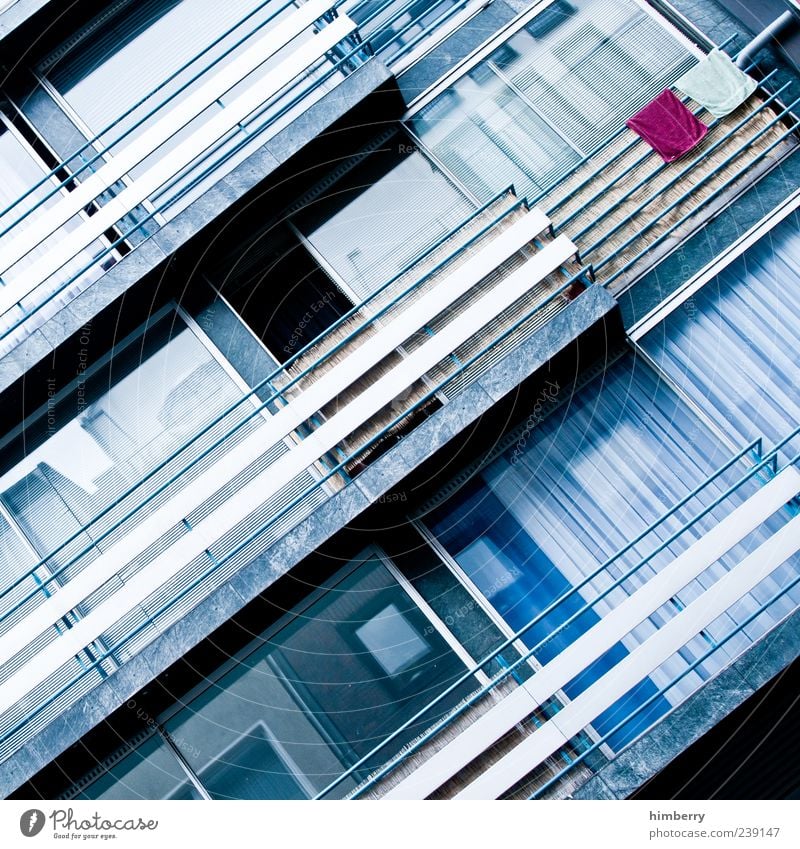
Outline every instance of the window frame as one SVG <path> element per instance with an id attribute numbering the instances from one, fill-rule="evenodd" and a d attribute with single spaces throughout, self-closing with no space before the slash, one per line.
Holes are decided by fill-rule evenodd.
<path id="1" fill-rule="evenodd" d="M 216 685 L 218 681 L 240 665 L 285 627 L 296 619 L 345 579 L 371 559 L 377 559 L 410 598 L 457 656 L 469 669 L 476 663 L 442 621 L 400 571 L 378 544 L 370 544 L 361 550 L 343 567 L 326 579 L 324 586 L 316 586 L 289 611 L 285 613 L 230 657 L 201 682 L 192 688 L 176 703 L 161 713 L 158 718 L 159 723 L 166 724 L 189 703 Z M 481 684 L 486 683 L 477 677 Z"/>

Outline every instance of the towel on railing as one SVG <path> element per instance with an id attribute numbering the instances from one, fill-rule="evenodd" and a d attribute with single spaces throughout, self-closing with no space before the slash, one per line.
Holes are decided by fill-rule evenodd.
<path id="1" fill-rule="evenodd" d="M 708 127 L 697 119 L 694 115 L 669 89 L 665 89 L 651 102 L 626 122 L 627 126 L 645 140 L 667 163 L 677 159 L 693 148 L 708 133 Z"/>
<path id="2" fill-rule="evenodd" d="M 737 67 L 727 54 L 716 49 L 681 77 L 675 84 L 676 88 L 705 108 L 716 118 L 722 118 L 738 107 L 753 93 L 757 86 L 757 81 Z"/>

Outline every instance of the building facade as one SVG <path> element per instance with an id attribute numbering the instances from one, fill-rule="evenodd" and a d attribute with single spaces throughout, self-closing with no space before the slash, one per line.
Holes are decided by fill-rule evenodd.
<path id="1" fill-rule="evenodd" d="M 800 354 L 800 167 L 793 20 L 784 42 L 750 45 L 754 27 L 712 0 L 89 0 L 63 7 L 47 0 L 16 0 L 0 9 L 0 296 L 0 411 L 0 792 L 5 797 L 59 799 L 623 798 L 659 787 L 726 717 L 789 671 L 800 650 Z M 779 792 L 796 793 L 800 782 L 789 775 Z"/>

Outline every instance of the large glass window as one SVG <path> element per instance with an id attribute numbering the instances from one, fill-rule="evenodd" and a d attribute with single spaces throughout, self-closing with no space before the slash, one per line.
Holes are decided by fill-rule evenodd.
<path id="1" fill-rule="evenodd" d="M 209 64 L 231 50 L 209 73 L 216 73 L 252 44 L 255 37 L 245 39 L 256 27 L 272 17 L 258 32 L 259 39 L 297 9 L 282 0 L 264 4 L 262 0 L 229 0 L 223 4 L 212 0 L 140 0 L 121 4 L 116 14 L 102 17 L 89 26 L 85 37 L 50 64 L 46 71 L 48 80 L 92 134 L 101 133 L 114 123 L 114 129 L 100 137 L 100 144 L 107 145 L 144 118 L 144 123 L 112 150 L 116 153 L 133 143 L 164 111 L 149 119 L 145 116 L 166 98 L 198 76 L 172 104 L 178 104 L 209 78 L 202 73 Z M 131 172 L 135 176 L 143 172 L 247 89 L 256 85 L 297 46 L 314 35 L 310 29 L 230 89 Z M 225 159 L 228 170 L 246 154 L 238 147 L 246 143 L 249 135 L 290 100 L 284 91 L 265 109 L 252 116 L 213 147 L 213 157 Z M 189 188 L 192 167 L 157 191 L 151 199 L 159 205 L 169 204 L 172 215 L 198 193 L 199 187 Z M 325 57 L 307 72 L 318 76 L 332 64 Z M 226 36 L 227 32 L 246 17 L 247 21 Z M 234 50 L 234 45 L 244 38 L 245 42 Z M 175 73 L 175 79 L 164 82 Z"/>
<path id="2" fill-rule="evenodd" d="M 773 445 L 789 434 L 800 421 L 800 394 L 797 389 L 800 372 L 800 230 L 796 211 L 707 283 L 640 341 L 643 347 L 686 394 L 713 417 L 718 425 L 739 444 L 763 436 Z M 800 440 L 795 439 L 785 449 L 792 456 L 800 449 Z"/>
<path id="3" fill-rule="evenodd" d="M 285 623 L 257 640 L 250 654 L 232 664 L 232 668 L 193 698 L 165 724 L 176 745 L 195 755 L 192 765 L 213 798 L 305 798 L 315 794 L 402 724 L 464 671 L 464 665 L 426 615 L 403 588 L 380 557 L 373 555 L 355 562 L 291 614 Z M 433 722 L 436 713 L 422 720 L 376 759 L 374 767 Z M 344 782 L 337 792 L 344 793 L 354 785 Z"/>
<path id="4" fill-rule="evenodd" d="M 151 800 L 158 799 L 187 800 L 201 798 L 172 752 L 162 738 L 155 734 L 124 755 L 98 770 L 100 776 L 69 797 L 77 799 L 128 800 L 141 799 Z"/>
<path id="5" fill-rule="evenodd" d="M 582 157 L 623 125 L 623 121 L 674 80 L 696 60 L 668 29 L 631 0 L 557 0 L 466 74 L 416 113 L 409 125 L 436 154 L 480 199 L 487 199 L 513 181 L 518 194 L 532 196 L 545 189 Z"/>
<path id="6" fill-rule="evenodd" d="M 629 354 L 573 396 L 571 389 L 552 385 L 547 393 L 569 401 L 484 469 L 424 520 L 435 538 L 514 631 L 526 625 L 571 586 L 575 586 L 650 525 L 727 460 L 731 453 L 645 363 Z M 678 513 L 580 591 L 543 618 L 525 637 L 532 647 L 546 641 L 535 653 L 540 662 L 549 661 L 623 598 L 715 524 L 719 517 L 712 513 L 660 553 L 605 601 L 582 615 L 556 638 L 547 639 L 553 630 L 646 555 L 699 509 L 696 502 L 692 511 Z M 774 593 L 795 567 L 787 563 L 705 632 L 689 641 L 681 653 L 599 717 L 594 726 L 604 734 L 693 661 Z M 731 550 L 713 569 L 676 595 L 675 600 L 645 621 L 564 689 L 571 698 L 588 686 L 764 539 L 770 531 L 762 530 Z M 653 705 L 611 738 L 612 747 L 634 738 L 671 704 L 660 696 Z M 670 700 L 679 700 L 731 656 L 722 651 L 669 691 Z M 764 632 L 770 621 L 759 621 L 739 639 L 726 644 L 725 650 L 735 654 Z M 719 479 L 703 497 L 708 504 L 743 472 L 732 470 L 730 480 Z M 787 598 L 770 611 L 773 623 L 793 609 L 795 602 Z"/>
<path id="7" fill-rule="evenodd" d="M 87 373 L 64 392 L 54 394 L 47 407 L 7 438 L 0 449 L 0 504 L 24 532 L 39 555 L 46 555 L 113 501 L 242 395 L 242 390 L 199 337 L 173 310 L 146 330 L 115 349 L 113 357 Z M 69 558 L 78 548 L 91 543 L 104 525 L 100 523 L 50 561 L 53 566 Z M 181 467 L 207 444 L 202 440 L 181 455 Z M 160 478 L 138 490 L 137 503 L 160 482 Z M 245 414 L 245 405 L 240 405 L 237 414 L 225 421 L 228 427 Z M 86 332 L 86 356 L 92 339 Z M 258 427 L 258 418 L 249 426 Z"/>
<path id="8" fill-rule="evenodd" d="M 308 206 L 295 217 L 295 224 L 334 276 L 344 282 L 359 301 L 420 255 L 426 248 L 461 222 L 474 207 L 440 170 L 403 135 L 399 134 L 354 169 L 322 199 Z"/>

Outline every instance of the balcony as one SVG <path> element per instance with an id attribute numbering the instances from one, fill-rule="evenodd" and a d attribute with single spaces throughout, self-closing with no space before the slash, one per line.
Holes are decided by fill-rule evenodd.
<path id="1" fill-rule="evenodd" d="M 561 606 L 567 611 L 560 625 L 543 639 L 528 640 L 529 651 L 494 674 L 489 682 L 478 689 L 349 793 L 349 798 L 423 799 L 564 798 L 605 762 L 615 735 L 648 714 L 645 726 L 658 718 L 658 701 L 677 690 L 678 705 L 701 685 L 696 672 L 726 653 L 773 604 L 778 604 L 800 585 L 800 576 L 790 567 L 756 603 L 744 605 L 744 598 L 800 550 L 800 522 L 795 505 L 800 486 L 797 454 L 787 462 L 780 459 L 782 449 L 798 436 L 797 428 L 772 449 L 763 452 L 760 440 L 749 444 L 580 583 L 571 588 L 451 685 L 455 689 L 498 658 L 515 640 L 522 639 Z M 638 645 L 598 678 L 585 673 L 619 642 L 660 610 L 663 619 Z M 612 726 L 600 734 L 591 726 L 595 719 L 649 678 L 658 682 L 657 689 L 634 707 L 618 711 Z M 766 531 L 762 541 L 728 569 L 714 569 L 714 564 L 759 528 Z M 561 647 L 550 661 L 532 668 L 528 664 L 553 640 Z M 607 610 L 591 628 L 582 631 L 578 622 L 595 605 Z M 318 796 L 329 797 L 363 765 L 359 761 Z M 417 725 L 449 695 L 447 689 L 414 715 Z M 709 515 L 716 519 L 712 529 L 693 541 L 690 530 Z M 677 545 L 680 553 L 656 571 L 650 570 L 655 558 Z M 706 640 L 704 651 L 685 654 L 688 644 L 698 635 Z M 580 691 L 564 704 L 558 694 L 575 681 Z M 600 577 L 604 589 L 594 598 L 586 599 L 586 588 Z M 392 736 L 362 759 L 364 763 L 375 763 Z M 708 630 L 731 610 L 738 611 L 732 624 Z M 743 474 L 737 464 L 750 453 L 756 462 Z M 671 528 L 666 542 L 659 540 L 659 528 Z M 649 553 L 640 558 L 636 549 L 642 541 Z"/>
<path id="2" fill-rule="evenodd" d="M 155 234 L 198 198 L 332 92 L 377 53 L 388 63 L 404 60 L 457 23 L 468 4 L 314 0 L 298 5 L 288 0 L 251 2 L 220 16 L 200 0 L 185 0 L 183 4 L 148 11 L 146 26 L 133 19 L 131 36 L 122 40 L 118 52 L 102 53 L 105 23 L 100 19 L 91 38 L 45 59 L 42 69 L 44 93 L 86 132 L 87 140 L 46 170 L 24 140 L 0 125 L 0 138 L 17 145 L 3 158 L 25 175 L 16 194 L 3 195 L 0 224 L 0 356 L 10 351 L 133 249 Z M 169 27 L 190 28 L 181 50 L 169 51 Z M 116 26 L 126 33 L 131 10 L 123 10 Z M 349 98 L 342 96 L 333 111 L 346 112 Z M 64 116 L 39 129 L 45 137 Z M 332 121 L 330 105 L 325 112 L 328 124 Z M 144 73 L 146 60 L 154 66 Z"/>
<path id="3" fill-rule="evenodd" d="M 31 476 L 62 492 L 82 522 L 66 524 L 51 514 L 47 528 L 16 544 L 29 550 L 2 590 L 3 756 L 7 757 L 74 702 L 109 677 L 294 526 L 306 518 L 427 417 L 459 397 L 507 353 L 526 343 L 592 284 L 574 260 L 575 247 L 567 237 L 555 234 L 546 215 L 505 191 L 427 249 L 425 253 L 246 394 L 237 391 L 183 330 L 176 335 L 174 313 L 153 322 L 155 336 L 171 338 L 170 344 L 133 340 L 133 353 L 150 349 L 145 366 L 155 374 L 161 368 L 158 351 L 170 351 L 169 367 L 181 380 L 146 402 L 102 395 L 65 428 L 48 437 L 4 478 L 12 525 L 43 519 L 41 506 L 13 499 L 38 489 Z M 131 424 L 117 418 L 132 403 L 158 417 L 157 440 L 146 419 L 135 424 L 149 441 L 143 449 L 134 446 L 143 436 L 120 436 Z M 127 387 L 153 385 L 139 366 L 127 379 Z M 77 467 L 68 457 L 83 457 Z"/>
<path id="4" fill-rule="evenodd" d="M 265 4 L 230 26 L 196 56 L 192 56 L 133 102 L 95 110 L 93 135 L 73 155 L 34 182 L 2 211 L 0 263 L 4 286 L 0 296 L 0 311 L 3 317 L 3 350 L 7 351 L 47 315 L 73 297 L 92 280 L 93 269 L 116 258 L 150 234 L 194 192 L 214 182 L 364 62 L 370 51 L 359 40 L 354 23 L 327 0 L 315 0 L 298 8 L 291 3 Z M 59 64 L 55 80 L 85 117 L 99 95 L 91 75 L 76 83 Z M 110 124 L 102 125 L 108 115 L 117 115 Z"/>
<path id="5" fill-rule="evenodd" d="M 797 150 L 800 124 L 794 111 L 800 100 L 791 93 L 792 81 L 775 85 L 775 69 L 762 77 L 757 93 L 727 117 L 710 120 L 708 134 L 698 147 L 676 163 L 664 164 L 643 141 L 636 139 L 623 127 L 600 144 L 545 193 L 533 200 L 544 205 L 553 221 L 574 239 L 583 262 L 590 264 L 598 280 L 617 294 L 628 288 L 677 247 L 697 232 L 708 220 L 753 185 L 761 176 Z M 696 116 L 709 118 L 698 104 L 676 92 Z"/>

